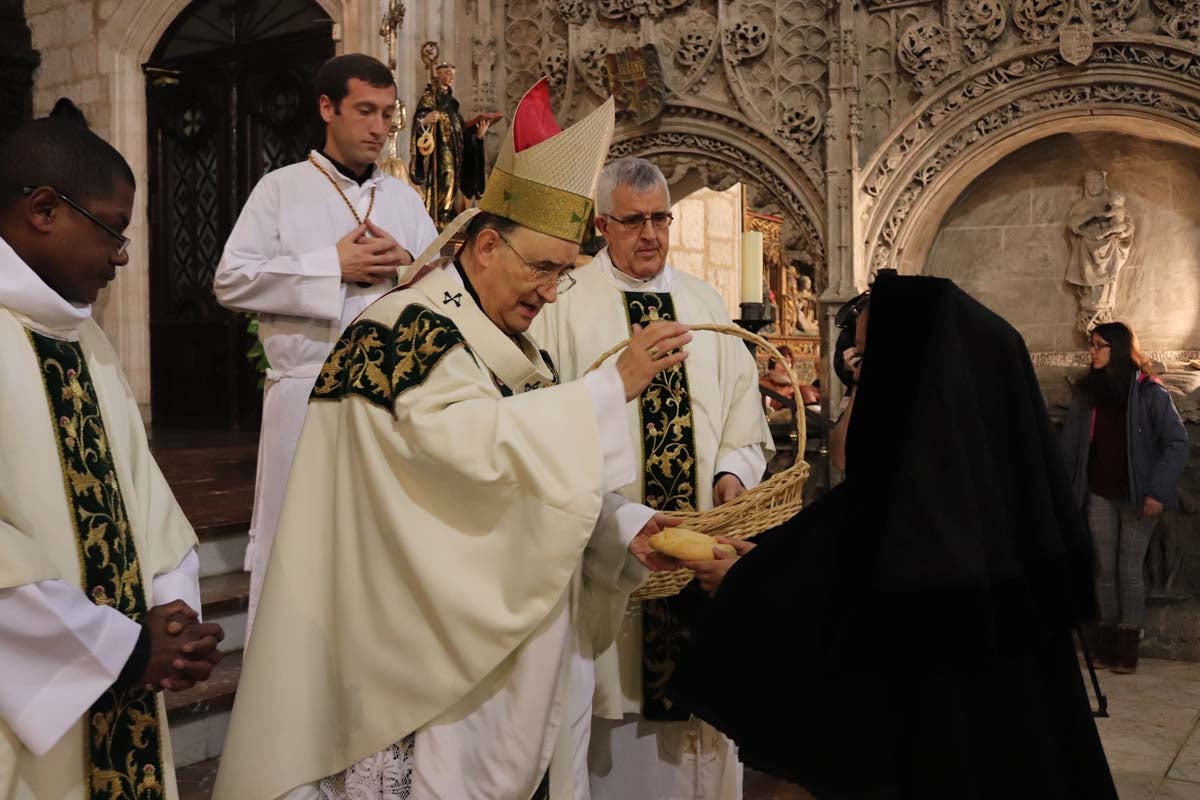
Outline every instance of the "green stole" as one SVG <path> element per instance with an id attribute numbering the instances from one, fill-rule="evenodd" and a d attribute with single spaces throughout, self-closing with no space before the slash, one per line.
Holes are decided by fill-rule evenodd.
<path id="1" fill-rule="evenodd" d="M 141 570 L 100 408 L 81 346 L 76 342 L 61 341 L 29 331 L 29 337 L 38 361 L 59 450 L 68 507 L 74 522 L 84 591 L 95 604 L 113 607 L 137 623 L 147 609 Z M 156 695 L 136 685 L 110 686 L 86 712 L 85 785 L 89 800 L 145 800 L 164 797 L 162 746 Z"/>
<path id="2" fill-rule="evenodd" d="M 686 367 L 681 364 L 658 374 L 638 399 L 643 461 L 642 490 L 643 504 L 657 511 L 697 511 L 697 462 L 693 420 Z M 653 720 L 686 720 L 690 716 L 676 707 L 666 694 L 667 686 L 690 635 L 689 625 L 705 598 L 693 582 L 675 597 L 643 601 L 643 716 Z M 628 323 L 642 325 L 661 320 L 676 321 L 673 299 L 669 293 L 624 292 Z"/>

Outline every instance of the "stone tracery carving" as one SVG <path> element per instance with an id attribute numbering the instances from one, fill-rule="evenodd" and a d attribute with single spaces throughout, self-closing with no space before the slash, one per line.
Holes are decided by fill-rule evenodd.
<path id="1" fill-rule="evenodd" d="M 581 25 L 591 18 L 592 11 L 592 4 L 587 0 L 556 0 L 556 11 L 564 21 L 571 25 Z"/>
<path id="2" fill-rule="evenodd" d="M 1135 83 L 1098 82 L 1092 84 L 1049 89 L 1014 100 L 987 115 L 953 137 L 939 148 L 917 168 L 890 208 L 876 238 L 871 260 L 872 268 L 889 266 L 894 259 L 894 247 L 907 219 L 920 197 L 946 167 L 969 148 L 985 137 L 1024 121 L 1031 115 L 1072 107 L 1098 104 L 1147 108 L 1200 124 L 1200 102 L 1166 89 L 1154 88 Z M 1195 56 L 1169 58 L 1164 62 L 1172 65 L 1173 71 L 1185 74 L 1200 67 Z M 1097 50 L 1097 55 L 1112 59 L 1114 52 L 1135 49 L 1112 46 Z M 1125 52 L 1124 57 L 1131 57 L 1131 53 Z"/>
<path id="3" fill-rule="evenodd" d="M 675 62 L 687 71 L 695 68 L 705 61 L 713 45 L 713 37 L 701 31 L 692 30 L 683 35 L 679 42 L 679 46 L 675 54 Z"/>
<path id="4" fill-rule="evenodd" d="M 726 58 L 736 65 L 761 55 L 767 48 L 770 38 L 768 31 L 757 23 L 743 20 L 727 28 L 724 33 L 724 51 Z"/>
<path id="5" fill-rule="evenodd" d="M 598 10 L 599 16 L 612 20 L 630 19 L 637 20 L 645 17 L 660 18 L 669 11 L 680 7 L 686 4 L 689 0 L 598 0 Z"/>
<path id="6" fill-rule="evenodd" d="M 1160 30 L 1167 35 L 1177 39 L 1193 42 L 1200 40 L 1200 0 L 1187 0 L 1186 2 L 1157 4 L 1164 13 L 1160 23 Z"/>
<path id="7" fill-rule="evenodd" d="M 504 31 L 507 104 L 509 108 L 515 107 L 524 91 L 542 76 L 544 67 L 543 53 L 566 49 L 566 24 L 553 5 L 537 0 L 508 0 L 505 7 Z"/>
<path id="8" fill-rule="evenodd" d="M 779 135 L 793 144 L 797 148 L 804 152 L 809 152 L 820 136 L 823 120 L 822 113 L 817 109 L 805 106 L 801 106 L 785 112 L 780 125 L 776 130 Z M 832 132 L 828 138 L 836 138 Z"/>
<path id="9" fill-rule="evenodd" d="M 544 55 L 542 62 L 543 71 L 549 79 L 552 90 L 560 90 L 566 86 L 570 64 L 569 57 L 565 51 L 557 50 Z"/>
<path id="10" fill-rule="evenodd" d="M 579 118 L 609 94 L 605 56 L 632 46 L 653 45 L 658 51 L 667 89 L 667 114 L 702 116 L 700 109 L 729 104 L 740 112 L 732 115 L 748 134 L 760 137 L 795 167 L 788 167 L 822 195 L 825 180 L 824 145 L 828 91 L 831 24 L 828 0 L 505 0 L 503 36 L 509 48 L 498 57 L 504 62 L 507 102 L 514 105 L 522 91 L 544 73 L 549 74 L 561 122 Z M 851 118 L 851 127 L 862 125 L 861 113 Z M 854 48 L 853 36 L 846 31 L 848 44 Z"/>
<path id="11" fill-rule="evenodd" d="M 1016 0 L 1013 6 L 1013 23 L 1020 32 L 1024 41 L 1031 44 L 1045 41 L 1052 38 L 1066 19 L 1070 4 L 1069 0 Z"/>
<path id="12" fill-rule="evenodd" d="M 943 26 L 932 22 L 920 22 L 910 26 L 902 33 L 898 46 L 897 56 L 901 65 L 913 76 L 914 88 L 921 94 L 927 94 L 948 75 L 951 64 L 951 53 L 948 33 Z"/>
<path id="13" fill-rule="evenodd" d="M 1098 32 L 1106 34 L 1120 33 L 1126 31 L 1129 21 L 1136 15 L 1141 0 L 1090 0 L 1093 21 Z"/>
<path id="14" fill-rule="evenodd" d="M 966 0 L 955 15 L 955 26 L 963 41 L 963 46 L 969 61 L 977 63 L 990 55 L 992 43 L 998 40 L 1004 32 L 1008 20 L 1005 5 L 999 0 Z"/>
<path id="15" fill-rule="evenodd" d="M 717 16 L 706 9 L 693 5 L 683 13 L 675 14 L 654 24 L 651 32 L 659 50 L 665 79 L 670 89 L 678 95 L 693 93 L 705 84 L 715 63 L 717 52 L 721 49 L 718 42 L 720 36 Z"/>

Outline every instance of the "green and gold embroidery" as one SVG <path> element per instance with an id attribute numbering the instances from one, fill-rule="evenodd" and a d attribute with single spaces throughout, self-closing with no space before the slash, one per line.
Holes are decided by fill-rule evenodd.
<path id="1" fill-rule="evenodd" d="M 322 368 L 311 395 L 311 400 L 337 400 L 350 395 L 357 395 L 391 412 L 396 399 L 405 392 L 422 384 L 442 357 L 458 347 L 468 347 L 453 321 L 422 306 L 413 304 L 404 308 L 393 328 L 368 320 L 361 320 L 353 324 L 344 332 Z"/>
<path id="2" fill-rule="evenodd" d="M 639 407 L 643 444 L 643 502 L 651 508 L 664 511 L 696 511 L 696 465 L 693 421 L 686 368 L 681 364 L 658 374 L 639 398 Z M 624 294 L 629 325 L 676 319 L 671 294 L 639 293 L 629 292 Z"/>
<path id="3" fill-rule="evenodd" d="M 39 364 L 59 448 L 68 505 L 75 527 L 83 587 L 94 603 L 112 607 L 138 623 L 147 609 L 143 578 L 103 420 L 80 344 L 28 333 Z M 87 711 L 85 783 L 90 800 L 149 800 L 163 797 L 162 746 L 156 695 L 137 686 L 111 687 Z"/>
<path id="4" fill-rule="evenodd" d="M 643 502 L 652 509 L 663 511 L 694 511 L 697 507 L 697 468 L 693 418 L 686 368 L 681 364 L 658 374 L 639 399 L 643 463 Z M 674 708 L 666 693 L 666 687 L 690 635 L 687 622 L 697 602 L 694 587 L 690 586 L 679 595 L 668 599 L 644 601 L 643 609 L 643 713 L 647 718 L 660 720 L 685 719 L 689 716 Z M 671 294 L 627 292 L 625 296 L 628 323 L 644 325 L 661 320 L 674 321 L 676 316 Z"/>

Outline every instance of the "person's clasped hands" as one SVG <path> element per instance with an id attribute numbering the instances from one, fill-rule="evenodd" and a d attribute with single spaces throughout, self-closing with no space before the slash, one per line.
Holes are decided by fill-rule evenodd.
<path id="1" fill-rule="evenodd" d="M 398 268 L 412 264 L 414 257 L 389 234 L 368 219 L 340 239 L 336 246 L 343 282 L 367 286 L 396 278 Z"/>
<path id="2" fill-rule="evenodd" d="M 224 654 L 217 647 L 226 635 L 219 624 L 199 622 L 199 613 L 181 599 L 153 607 L 142 616 L 142 635 L 126 669 L 134 683 L 154 693 L 161 690 L 183 691 L 210 677 L 212 670 L 222 659 Z"/>

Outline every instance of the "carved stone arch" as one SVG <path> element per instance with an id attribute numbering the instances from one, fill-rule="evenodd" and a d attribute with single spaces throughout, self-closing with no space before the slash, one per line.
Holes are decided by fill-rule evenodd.
<path id="1" fill-rule="evenodd" d="M 1064 63 L 1055 45 L 1025 49 L 988 62 L 924 102 L 869 161 L 857 190 L 862 223 L 856 256 L 872 269 L 897 265 L 908 271 L 920 271 L 944 214 L 970 182 L 1002 157 L 1024 145 L 1049 135 L 1081 129 L 1114 131 L 1200 147 L 1200 53 L 1158 37 L 1132 36 L 1097 46 L 1084 71 Z"/>
<path id="2" fill-rule="evenodd" d="M 785 255 L 809 261 L 815 265 L 819 284 L 827 285 L 827 269 L 824 204 L 820 192 L 799 166 L 782 152 L 774 143 L 744 125 L 712 114 L 713 119 L 667 115 L 653 126 L 618 130 L 609 153 L 611 159 L 632 156 L 644 157 L 656 162 L 673 184 L 691 172 L 698 174 L 709 188 L 722 190 L 738 182 L 745 184 L 756 209 L 781 216 L 784 220 L 783 239 Z"/>

